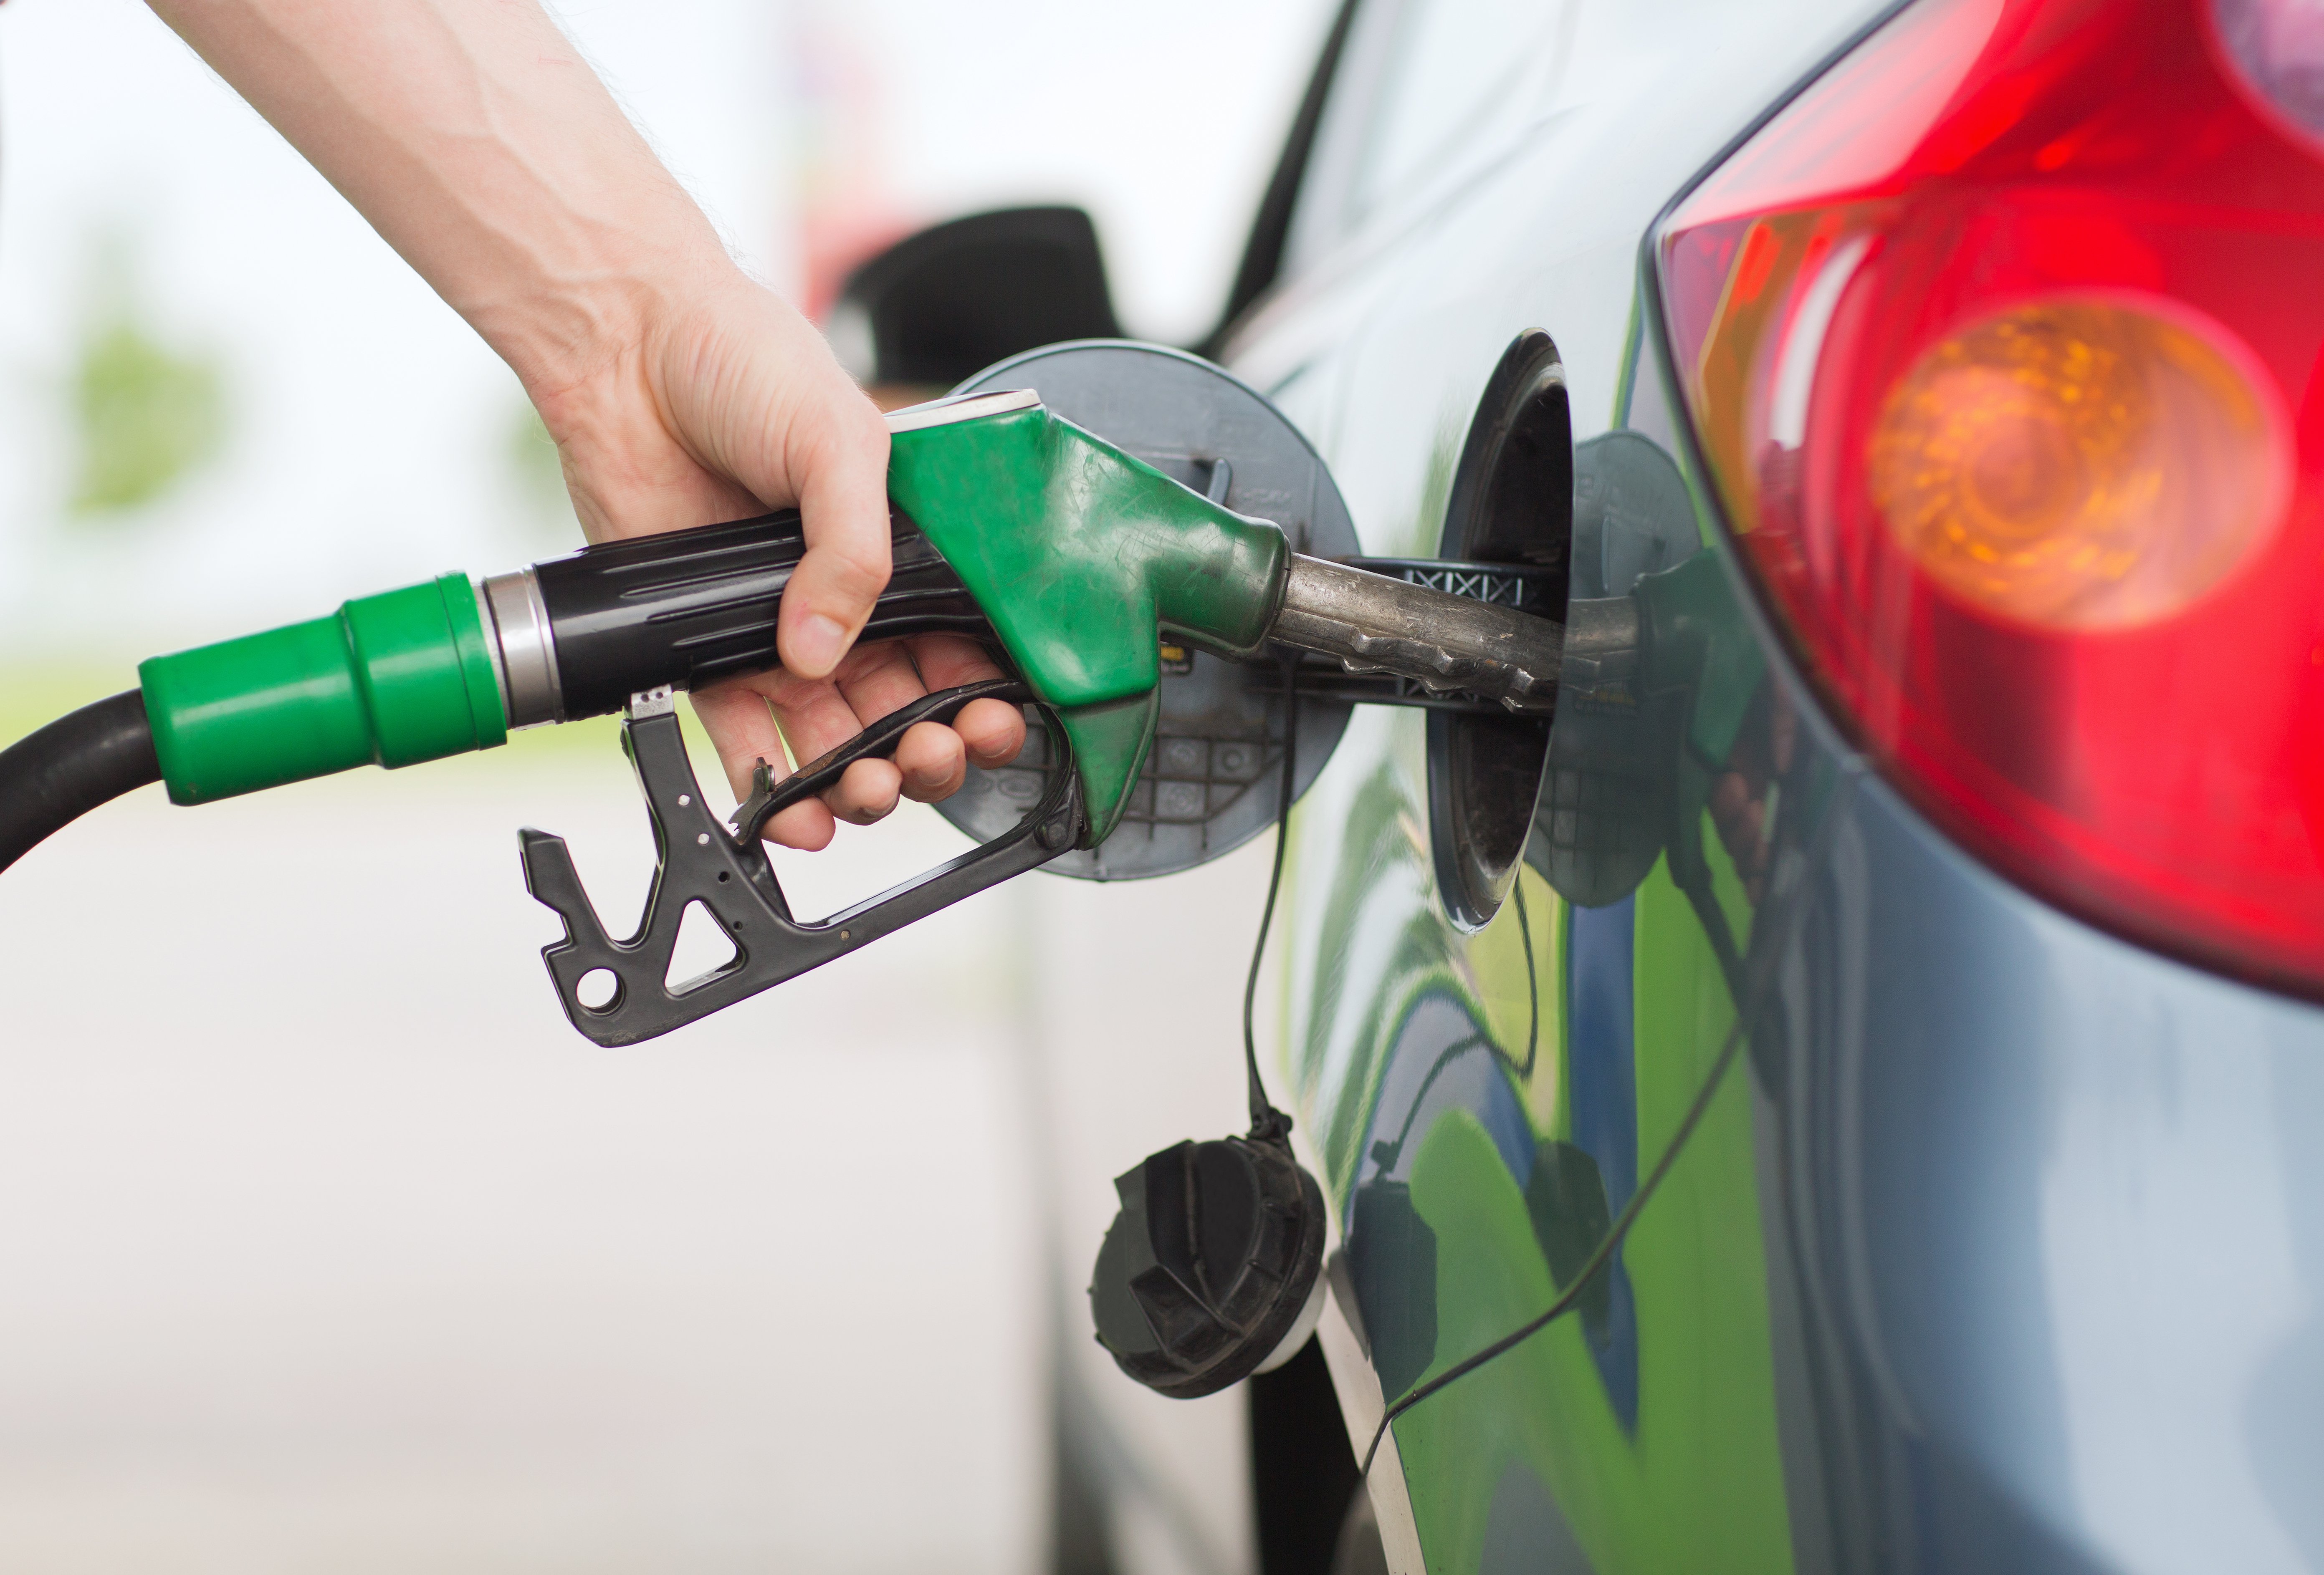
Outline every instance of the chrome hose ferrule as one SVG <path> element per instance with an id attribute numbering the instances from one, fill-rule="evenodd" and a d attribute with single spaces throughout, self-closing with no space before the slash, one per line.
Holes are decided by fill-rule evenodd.
<path id="1" fill-rule="evenodd" d="M 566 721 L 553 631 L 534 570 L 529 567 L 484 579 L 478 596 L 483 608 L 511 731 Z"/>

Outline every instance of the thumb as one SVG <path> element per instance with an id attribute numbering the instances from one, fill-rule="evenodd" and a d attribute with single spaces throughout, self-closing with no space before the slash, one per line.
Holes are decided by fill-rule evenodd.
<path id="1" fill-rule="evenodd" d="M 829 675 L 859 633 L 889 576 L 890 563 L 886 484 L 889 433 L 878 410 L 839 364 L 820 335 L 788 304 L 737 274 L 730 289 L 714 291 L 663 330 L 659 353 L 650 358 L 673 436 L 709 470 L 735 480 L 768 506 L 798 503 L 807 550 L 785 591 L 778 630 L 778 652 L 785 669 L 810 680 Z"/>
<path id="2" fill-rule="evenodd" d="M 784 668 L 804 678 L 821 678 L 831 672 L 858 635 L 889 579 L 891 565 L 886 477 L 889 443 L 885 422 L 867 398 L 849 384 L 838 397 L 802 418 L 816 429 L 792 450 L 800 456 L 788 468 L 796 480 L 807 551 L 784 592 L 777 643 Z"/>

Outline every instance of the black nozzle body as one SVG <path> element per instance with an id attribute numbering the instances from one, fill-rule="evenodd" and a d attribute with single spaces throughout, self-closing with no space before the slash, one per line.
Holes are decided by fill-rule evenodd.
<path id="1" fill-rule="evenodd" d="M 782 594 L 807 548 L 798 512 L 789 510 L 757 519 L 600 544 L 532 568 L 551 634 L 564 720 L 617 712 L 632 695 L 665 685 L 695 690 L 716 680 L 778 667 L 777 624 Z M 859 640 L 872 640 L 939 632 L 960 633 L 996 646 L 991 628 L 971 594 L 929 541 L 899 513 L 891 516 L 892 575 Z"/>

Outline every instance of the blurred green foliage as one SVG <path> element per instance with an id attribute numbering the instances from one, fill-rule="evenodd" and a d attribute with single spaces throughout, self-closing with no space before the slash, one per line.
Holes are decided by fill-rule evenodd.
<path id="1" fill-rule="evenodd" d="M 68 507 L 74 517 L 119 514 L 154 500 L 221 447 L 227 426 L 223 379 L 214 358 L 175 352 L 156 340 L 141 309 L 124 244 L 116 238 L 98 242 L 92 272 L 97 304 L 83 329 L 70 381 L 71 405 L 78 442 L 78 465 Z"/>
<path id="2" fill-rule="evenodd" d="M 112 665 L 93 660 L 66 664 L 10 662 L 0 665 L 0 749 L 5 747 L 68 712 L 136 685 L 135 663 L 124 660 Z"/>

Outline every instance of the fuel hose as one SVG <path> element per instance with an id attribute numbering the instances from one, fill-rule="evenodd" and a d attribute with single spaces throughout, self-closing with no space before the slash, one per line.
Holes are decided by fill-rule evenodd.
<path id="1" fill-rule="evenodd" d="M 138 689 L 73 714 L 0 754 L 0 870 L 74 817 L 158 777 L 178 806 L 201 804 L 373 764 L 390 769 L 503 744 L 513 730 L 616 713 L 639 694 L 703 686 L 776 667 L 780 598 L 807 550 L 800 515 L 794 511 L 598 545 L 477 583 L 459 573 L 346 603 L 327 616 L 145 660 Z M 1560 622 L 1354 567 L 1278 551 L 1272 577 L 1252 573 L 1234 550 L 1221 563 L 1182 543 L 1157 572 L 1169 587 L 1195 586 L 1194 603 L 1288 648 L 1334 656 L 1351 672 L 1387 672 L 1434 692 L 1467 692 L 1519 713 L 1554 706 L 1566 631 Z M 945 632 L 974 638 L 1011 666 L 997 622 L 928 537 L 899 513 L 891 516 L 891 576 L 857 638 L 867 642 Z M 1050 605 L 1042 613 L 1048 649 L 1084 609 Z M 1134 733 L 1098 736 L 1132 772 L 1144 746 Z M 1116 614 L 1091 638 L 1137 646 L 1138 631 Z M 1153 524 L 1133 510 L 1119 524 L 1126 541 Z M 1146 623 L 1141 656 L 1151 668 L 1155 624 Z M 1151 709 L 1125 714 L 1151 737 Z M 1087 667 L 1075 645 L 1068 668 Z"/>
<path id="2" fill-rule="evenodd" d="M 80 708 L 44 726 L 0 752 L 0 870 L 5 870 L 48 836 L 87 812 L 162 777 L 142 692 L 132 689 Z"/>
<path id="3" fill-rule="evenodd" d="M 799 514 L 790 510 L 756 519 L 599 545 L 476 583 L 462 573 L 348 602 L 327 616 L 147 660 L 139 667 L 140 687 L 67 714 L 0 752 L 0 870 L 78 816 L 151 781 L 163 781 L 173 804 L 196 805 L 374 763 L 391 769 L 500 745 L 514 729 L 613 714 L 636 694 L 665 686 L 689 690 L 778 665 L 776 637 L 782 593 L 807 549 Z M 990 640 L 990 625 L 958 578 L 921 533 L 899 516 L 891 523 L 892 575 L 861 636 L 867 641 L 950 631 Z"/>

